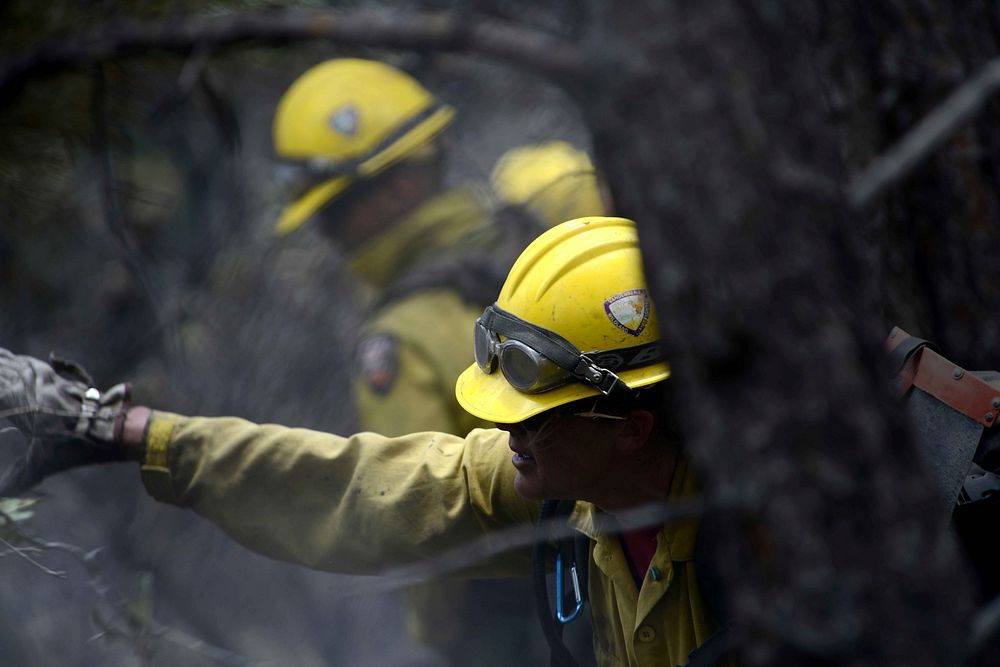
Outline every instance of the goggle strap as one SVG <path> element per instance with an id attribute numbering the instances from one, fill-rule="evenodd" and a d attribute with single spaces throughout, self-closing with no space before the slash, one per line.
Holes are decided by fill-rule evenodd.
<path id="1" fill-rule="evenodd" d="M 412 130 L 444 107 L 444 103 L 435 100 L 426 108 L 408 119 L 394 129 L 375 146 L 365 153 L 354 158 L 338 162 L 329 161 L 319 157 L 315 157 L 300 159 L 286 159 L 281 162 L 307 170 L 317 183 L 343 176 L 350 176 L 357 177 L 360 166 L 377 155 L 386 150 Z"/>
<path id="2" fill-rule="evenodd" d="M 536 326 L 494 305 L 487 307 L 480 319 L 482 326 L 495 333 L 513 338 L 527 345 L 575 376 L 590 380 L 578 369 L 584 360 L 582 354 L 572 343 L 555 333 Z"/>

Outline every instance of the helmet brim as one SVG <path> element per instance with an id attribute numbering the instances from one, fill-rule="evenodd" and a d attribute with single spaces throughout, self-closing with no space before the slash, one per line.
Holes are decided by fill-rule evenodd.
<path id="1" fill-rule="evenodd" d="M 473 363 L 458 378 L 455 389 L 456 399 L 465 410 L 478 418 L 495 423 L 509 424 L 517 423 L 548 410 L 583 398 L 602 395 L 597 388 L 582 382 L 573 382 L 542 393 L 530 394 L 521 392 L 513 388 L 500 372 L 488 374 L 481 371 L 477 364 Z M 631 388 L 644 387 L 669 378 L 671 370 L 665 362 L 618 373 L 619 377 Z"/>
<path id="2" fill-rule="evenodd" d="M 323 182 L 308 190 L 302 196 L 285 206 L 282 210 L 274 232 L 279 236 L 284 236 L 300 228 L 320 209 L 347 189 L 353 179 L 348 176 L 343 176 Z"/>

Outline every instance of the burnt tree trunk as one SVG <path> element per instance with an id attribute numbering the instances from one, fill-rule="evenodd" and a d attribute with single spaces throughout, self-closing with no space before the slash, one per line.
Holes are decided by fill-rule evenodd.
<path id="1" fill-rule="evenodd" d="M 689 455 L 700 470 L 725 538 L 717 554 L 739 653 L 748 664 L 809 663 L 924 665 L 957 664 L 966 650 L 972 596 L 962 566 L 890 385 L 891 371 L 879 348 L 894 316 L 911 313 L 919 335 L 936 336 L 957 361 L 997 366 L 997 252 L 997 123 L 982 116 L 869 211 L 853 210 L 843 193 L 851 176 L 924 115 L 996 48 L 996 18 L 982 2 L 977 13 L 933 3 L 750 2 L 715 0 L 704 2 L 646 2 L 608 15 L 611 35 L 643 56 L 646 72 L 632 81 L 611 70 L 594 90 L 580 92 L 620 212 L 638 220 L 648 274 L 674 376 L 676 409 Z M 973 351 L 971 341 L 988 341 Z"/>

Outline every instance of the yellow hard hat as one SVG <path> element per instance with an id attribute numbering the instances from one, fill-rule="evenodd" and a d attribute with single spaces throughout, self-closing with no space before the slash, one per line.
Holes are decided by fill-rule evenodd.
<path id="1" fill-rule="evenodd" d="M 528 246 L 514 264 L 494 305 L 488 307 L 475 326 L 476 361 L 458 377 L 455 396 L 464 409 L 481 419 L 501 423 L 516 423 L 552 408 L 590 396 L 608 395 L 653 384 L 669 377 L 669 367 L 660 355 L 658 322 L 644 279 L 635 223 L 629 219 L 609 217 L 586 217 L 565 222 L 546 231 Z"/>
<path id="2" fill-rule="evenodd" d="M 490 182 L 497 196 L 505 202 L 525 207 L 548 227 L 579 217 L 607 214 L 606 205 L 602 198 L 594 166 L 587 154 L 564 141 L 553 141 L 544 143 L 513 148 L 503 154 L 492 171 Z"/>
<path id="3" fill-rule="evenodd" d="M 454 116 L 454 109 L 438 101 L 412 77 L 391 66 L 373 61 L 346 58 L 326 61 L 309 69 L 292 84 L 278 104 L 272 127 L 275 152 L 281 160 L 286 180 L 293 190 L 290 203 L 283 209 L 276 228 L 277 233 L 285 234 L 298 228 L 322 207 L 342 194 L 355 180 L 369 178 L 405 158 L 415 157 L 430 150 L 431 140 L 450 124 Z"/>

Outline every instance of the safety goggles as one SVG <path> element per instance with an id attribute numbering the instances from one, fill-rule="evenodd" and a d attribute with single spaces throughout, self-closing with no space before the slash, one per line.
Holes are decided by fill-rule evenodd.
<path id="1" fill-rule="evenodd" d="M 658 342 L 609 351 L 598 351 L 585 354 L 559 334 L 532 324 L 494 305 L 486 308 L 482 316 L 475 323 L 474 348 L 477 365 L 485 374 L 492 374 L 499 369 L 512 387 L 524 393 L 541 393 L 575 381 L 583 382 L 594 386 L 607 396 L 631 391 L 616 372 L 656 363 L 661 357 Z"/>

